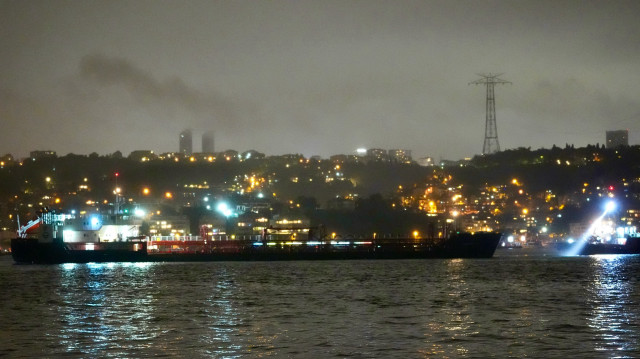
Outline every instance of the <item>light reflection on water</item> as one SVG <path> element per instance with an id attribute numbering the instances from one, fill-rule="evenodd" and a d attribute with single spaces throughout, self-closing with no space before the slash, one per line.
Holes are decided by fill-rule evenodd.
<path id="1" fill-rule="evenodd" d="M 226 268 L 222 268 L 212 277 L 213 290 L 211 290 L 203 306 L 203 322 L 211 321 L 207 326 L 208 330 L 201 333 L 201 340 L 204 353 L 208 355 L 221 356 L 231 356 L 242 350 L 242 346 L 238 344 L 232 344 L 229 348 L 225 348 L 225 343 L 235 343 L 240 336 L 237 333 L 241 331 L 241 322 L 238 318 L 237 312 L 233 302 L 236 295 L 234 292 L 234 281 Z"/>
<path id="2" fill-rule="evenodd" d="M 151 263 L 89 263 L 85 265 L 64 264 L 59 283 L 54 292 L 60 304 L 56 307 L 62 326 L 47 334 L 52 337 L 58 336 L 57 341 L 67 354 L 73 354 L 95 356 L 120 357 L 130 349 L 134 349 L 137 342 L 155 339 L 160 333 L 151 323 L 153 316 L 153 296 L 147 291 L 154 285 L 147 272 L 151 267 Z M 119 343 L 124 343 L 120 349 L 116 349 Z"/>
<path id="3" fill-rule="evenodd" d="M 626 265 L 626 257 L 621 255 L 605 255 L 601 256 L 592 256 L 592 281 L 589 287 L 590 296 L 588 300 L 591 306 L 588 318 L 589 325 L 594 331 L 595 350 L 613 352 L 634 352 L 640 355 L 640 336 L 638 332 L 640 321 L 637 308 L 639 304 L 637 296 L 633 296 L 634 291 L 638 291 L 638 271 L 630 272 Z"/>
<path id="4" fill-rule="evenodd" d="M 471 294 L 471 290 L 465 278 L 464 273 L 467 263 L 461 259 L 453 259 L 445 262 L 444 275 L 447 279 L 447 286 L 443 287 L 431 300 L 431 313 L 424 317 L 426 324 L 425 338 L 429 344 L 420 353 L 425 356 L 442 355 L 447 356 L 454 355 L 463 356 L 469 353 L 466 342 L 462 339 L 474 334 L 475 329 L 471 311 L 471 304 L 467 298 Z"/>
<path id="5" fill-rule="evenodd" d="M 0 284 L 7 294 L 0 297 L 3 314 L 0 324 L 0 355 L 23 357 L 141 357 L 156 356 L 241 358 L 250 357 L 344 357 L 383 358 L 428 357 L 457 358 L 480 357 L 578 357 L 582 358 L 639 357 L 640 290 L 637 277 L 640 270 L 640 256 L 550 258 L 513 256 L 488 260 L 440 260 L 231 263 L 119 263 L 48 266 L 17 266 L 0 261 Z"/>

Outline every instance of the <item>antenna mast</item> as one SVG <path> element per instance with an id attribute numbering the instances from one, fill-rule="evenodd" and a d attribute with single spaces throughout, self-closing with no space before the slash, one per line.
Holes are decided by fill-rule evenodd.
<path id="1" fill-rule="evenodd" d="M 486 114 L 485 135 L 483 149 L 482 153 L 483 155 L 495 153 L 500 151 L 500 147 L 498 139 L 496 119 L 494 86 L 497 84 L 511 84 L 511 82 L 498 78 L 503 74 L 493 74 L 490 73 L 486 74 L 477 74 L 482 78 L 469 83 L 469 85 L 479 85 L 483 84 L 486 85 Z"/>

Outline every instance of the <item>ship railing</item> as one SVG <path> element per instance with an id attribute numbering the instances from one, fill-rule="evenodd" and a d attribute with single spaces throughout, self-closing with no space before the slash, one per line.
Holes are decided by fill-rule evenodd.
<path id="1" fill-rule="evenodd" d="M 198 236 L 150 236 L 148 241 L 202 241 L 203 239 L 202 237 Z"/>
<path id="2" fill-rule="evenodd" d="M 192 241 L 230 241 L 234 240 L 239 241 L 257 241 L 261 240 L 261 235 L 231 235 L 223 234 L 221 235 L 213 235 L 207 238 L 200 236 L 150 236 L 148 241 L 179 241 L 183 242 Z"/>

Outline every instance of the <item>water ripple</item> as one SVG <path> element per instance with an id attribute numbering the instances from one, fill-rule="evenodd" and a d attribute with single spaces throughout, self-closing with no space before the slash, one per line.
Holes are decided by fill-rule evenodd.
<path id="1" fill-rule="evenodd" d="M 403 358 L 410 357 L 474 358 L 483 357 L 566 357 L 599 358 L 640 356 L 640 292 L 637 275 L 640 268 L 640 256 L 627 257 L 521 258 L 498 257 L 490 260 L 329 261 L 325 262 L 89 264 L 50 266 L 16 266 L 5 260 L 0 261 L 0 285 L 5 292 L 0 301 L 3 314 L 0 323 L 0 357 L 209 357 L 232 358 L 295 357 Z"/>

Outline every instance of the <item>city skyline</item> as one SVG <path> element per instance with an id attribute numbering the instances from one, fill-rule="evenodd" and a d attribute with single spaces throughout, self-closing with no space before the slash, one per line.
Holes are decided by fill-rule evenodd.
<path id="1" fill-rule="evenodd" d="M 25 158 L 32 150 L 52 150 L 60 154 L 148 150 L 171 153 L 177 149 L 176 134 L 186 128 L 216 129 L 215 149 L 256 150 L 268 154 L 301 153 L 306 156 L 351 153 L 359 147 L 411 150 L 415 157 L 458 159 L 482 153 L 485 121 L 485 91 L 469 84 L 481 72 L 503 73 L 514 84 L 495 89 L 497 128 L 502 149 L 605 143 L 605 131 L 629 130 L 629 145 L 639 144 L 638 62 L 640 25 L 636 20 L 640 4 L 634 1 L 520 1 L 453 2 L 443 1 L 368 1 L 191 2 L 187 3 L 127 2 L 24 2 L 0 1 L 1 52 L 0 61 L 0 152 Z"/>

